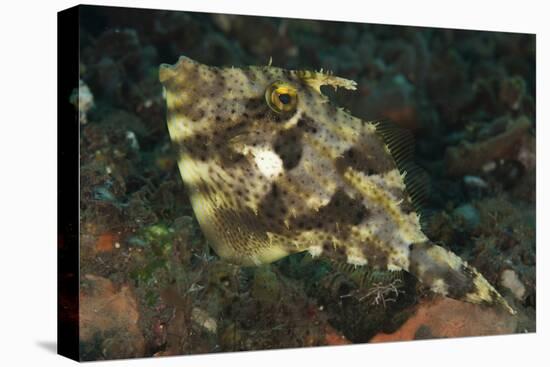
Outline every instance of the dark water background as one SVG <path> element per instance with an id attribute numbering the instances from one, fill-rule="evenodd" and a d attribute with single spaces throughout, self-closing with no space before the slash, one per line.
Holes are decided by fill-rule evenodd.
<path id="1" fill-rule="evenodd" d="M 159 63 L 175 63 L 181 54 L 206 64 L 224 66 L 264 65 L 272 58 L 273 65 L 287 68 L 332 70 L 335 75 L 358 81 L 358 91 L 340 91 L 330 98 L 365 120 L 386 119 L 411 130 L 415 136 L 417 161 L 431 176 L 432 194 L 427 204 L 433 213 L 427 230 L 431 238 L 443 243 L 479 269 L 520 313 L 512 327 L 438 333 L 434 326 L 417 328 L 415 338 L 535 331 L 535 35 L 211 14 L 84 6 L 80 14 L 81 79 L 93 95 L 94 103 L 81 127 L 81 352 L 84 359 L 104 359 L 367 342 L 380 332 L 393 333 L 412 315 L 417 302 L 431 295 L 407 275 L 372 271 L 354 273 L 299 255 L 256 269 L 241 269 L 219 260 L 206 244 L 194 217 L 176 166 L 165 122 L 165 108 L 157 72 Z M 470 324 L 484 324 L 473 315 Z M 514 287 L 503 278 L 519 280 Z M 439 312 L 457 313 L 443 307 Z"/>

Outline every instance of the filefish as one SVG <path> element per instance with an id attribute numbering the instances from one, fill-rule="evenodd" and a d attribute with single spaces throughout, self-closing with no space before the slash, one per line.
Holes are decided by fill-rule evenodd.
<path id="1" fill-rule="evenodd" d="M 177 157 L 179 169 L 200 227 L 216 253 L 223 259 L 244 266 L 269 263 L 291 254 L 305 251 L 335 261 L 382 269 L 407 271 L 436 293 L 467 302 L 502 306 L 511 313 L 516 313 L 495 289 L 477 270 L 451 251 L 431 241 L 423 232 L 421 220 L 421 203 L 426 194 L 425 174 L 413 163 L 413 145 L 411 133 L 385 122 L 365 121 L 334 105 L 321 90 L 322 86 L 355 90 L 356 82 L 320 71 L 283 69 L 269 65 L 240 68 L 207 66 L 182 55 L 175 65 L 161 64 L 159 74 L 167 105 L 167 126 Z"/>

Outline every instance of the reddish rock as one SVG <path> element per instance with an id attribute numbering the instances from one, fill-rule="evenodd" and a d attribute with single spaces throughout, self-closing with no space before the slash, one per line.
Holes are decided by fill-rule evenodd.
<path id="1" fill-rule="evenodd" d="M 336 330 L 330 326 L 327 325 L 325 329 L 325 339 L 326 345 L 345 345 L 352 344 L 346 337 Z"/>
<path id="2" fill-rule="evenodd" d="M 96 243 L 95 250 L 97 252 L 109 252 L 113 250 L 115 242 L 117 241 L 117 236 L 114 234 L 108 232 L 100 235 Z"/>
<path id="3" fill-rule="evenodd" d="M 528 134 L 528 130 L 532 127 L 532 122 L 526 116 L 522 116 L 514 120 L 511 120 L 507 123 L 505 131 L 484 141 L 473 143 L 463 143 L 460 145 L 447 148 L 445 155 L 445 161 L 447 166 L 448 174 L 452 176 L 458 176 L 463 175 L 481 170 L 484 165 L 492 161 L 496 161 L 501 159 L 514 158 L 518 155 L 518 151 L 522 140 Z"/>
<path id="4" fill-rule="evenodd" d="M 414 98 L 414 88 L 401 74 L 395 77 L 386 79 L 377 84 L 361 84 L 361 89 L 358 94 L 353 96 L 351 108 L 358 116 L 368 120 L 388 120 L 398 126 L 414 131 L 421 127 L 417 103 Z"/>
<path id="5" fill-rule="evenodd" d="M 131 291 L 127 286 L 123 286 L 119 289 L 108 279 L 98 276 L 88 274 L 83 276 L 80 297 L 80 329 L 81 357 L 85 360 L 143 357 L 145 353 L 145 340 L 138 326 L 139 315 L 137 304 Z"/>
<path id="6" fill-rule="evenodd" d="M 497 335 L 515 333 L 518 318 L 496 308 L 483 306 L 462 302 L 448 298 L 438 298 L 434 300 L 424 301 L 419 304 L 414 315 L 408 320 L 395 332 L 391 334 L 379 333 L 372 338 L 369 342 L 381 342 L 414 340 L 436 338 Z"/>

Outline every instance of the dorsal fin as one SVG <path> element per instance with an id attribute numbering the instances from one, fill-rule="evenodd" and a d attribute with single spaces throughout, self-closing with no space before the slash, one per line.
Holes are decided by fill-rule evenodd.
<path id="1" fill-rule="evenodd" d="M 421 219 L 421 225 L 424 227 L 430 211 L 426 209 L 430 191 L 430 180 L 428 174 L 414 162 L 414 138 L 412 134 L 409 130 L 399 127 L 388 121 L 378 121 L 376 124 L 376 131 L 383 139 L 390 151 L 401 174 L 405 175 L 404 179 L 406 188 L 414 206 Z"/>

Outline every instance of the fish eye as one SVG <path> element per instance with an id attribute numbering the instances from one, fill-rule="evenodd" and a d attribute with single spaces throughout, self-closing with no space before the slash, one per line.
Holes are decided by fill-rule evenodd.
<path id="1" fill-rule="evenodd" d="M 276 81 L 267 87 L 265 94 L 265 98 L 268 105 L 274 112 L 279 113 L 286 113 L 294 111 L 296 109 L 298 100 L 297 91 L 293 86 L 287 83 L 280 81 Z"/>

